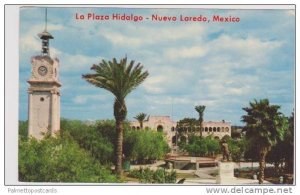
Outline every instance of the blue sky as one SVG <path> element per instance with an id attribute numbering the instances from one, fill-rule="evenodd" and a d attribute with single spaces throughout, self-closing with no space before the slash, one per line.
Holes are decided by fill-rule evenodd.
<path id="1" fill-rule="evenodd" d="M 195 105 L 206 105 L 204 120 L 219 121 L 223 119 L 237 125 L 241 125 L 241 116 L 245 114 L 242 108 L 248 106 L 250 100 L 268 98 L 272 104 L 281 105 L 281 111 L 286 115 L 290 115 L 294 107 L 295 25 L 295 10 L 233 10 L 211 9 L 135 9 L 113 8 L 48 8 L 48 31 L 56 38 L 50 42 L 51 55 L 60 58 L 60 79 L 62 83 L 61 94 L 61 116 L 65 118 L 87 120 L 91 120 L 113 118 L 113 95 L 105 90 L 94 87 L 81 78 L 81 74 L 90 73 L 90 67 L 103 59 L 109 60 L 115 57 L 119 59 L 126 55 L 137 62 L 141 62 L 150 75 L 145 82 L 129 95 L 126 99 L 128 110 L 127 118 L 132 121 L 134 116 L 141 111 L 151 115 L 170 115 L 175 121 L 187 117 L 197 117 L 197 113 L 194 109 Z M 27 81 L 31 70 L 30 57 L 40 53 L 41 44 L 37 34 L 44 30 L 44 8 L 24 7 L 20 10 L 20 24 L 19 107 L 19 114 L 20 120 L 27 120 Z M 156 22 L 149 20 L 140 22 L 122 21 L 107 21 L 75 20 L 75 13 L 85 14 L 90 13 L 102 14 L 125 13 L 149 17 L 153 14 L 168 16 L 205 16 L 210 19 L 214 15 L 239 17 L 241 21 L 237 23 L 197 22 Z"/>

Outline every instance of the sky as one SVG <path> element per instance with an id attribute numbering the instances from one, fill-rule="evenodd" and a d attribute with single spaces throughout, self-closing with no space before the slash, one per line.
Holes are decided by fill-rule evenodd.
<path id="1" fill-rule="evenodd" d="M 114 96 L 109 92 L 91 85 L 81 78 L 82 74 L 91 73 L 90 67 L 94 64 L 98 64 L 102 59 L 110 60 L 114 57 L 118 59 L 125 57 L 136 62 L 140 62 L 149 73 L 148 78 L 135 90 L 126 97 L 126 103 L 128 110 L 127 120 L 132 120 L 140 111 L 153 116 L 169 116 L 175 121 L 188 117 L 199 117 L 194 108 L 197 105 L 205 105 L 204 121 L 219 121 L 224 120 L 230 122 L 234 125 L 242 125 L 241 116 L 247 113 L 241 109 L 248 106 L 250 101 L 268 98 L 271 104 L 280 105 L 282 114 L 290 116 L 294 108 L 295 68 L 295 10 L 258 10 L 218 9 L 156 9 L 102 8 L 48 8 L 47 30 L 55 37 L 50 42 L 50 56 L 59 58 L 60 64 L 59 76 L 62 84 L 61 91 L 61 117 L 71 119 L 90 120 L 113 119 L 113 108 Z M 43 31 L 45 26 L 44 17 L 45 9 L 37 7 L 22 7 L 20 11 L 20 25 L 19 104 L 19 120 L 27 120 L 28 104 L 27 90 L 29 86 L 27 82 L 31 73 L 31 56 L 39 55 L 41 50 L 41 42 L 36 34 Z M 140 16 L 147 19 L 138 22 L 128 21 L 112 20 L 112 14 L 121 14 Z M 187 22 L 179 21 L 180 16 L 198 16 L 207 17 L 209 22 L 191 21 Z M 213 16 L 230 17 L 238 17 L 240 22 L 213 22 Z M 156 14 L 162 16 L 176 16 L 178 21 L 152 21 L 151 17 Z M 111 19 L 104 21 L 87 19 L 87 13 L 94 13 L 98 15 L 108 15 Z M 86 16 L 83 20 L 76 19 L 76 14 Z"/>

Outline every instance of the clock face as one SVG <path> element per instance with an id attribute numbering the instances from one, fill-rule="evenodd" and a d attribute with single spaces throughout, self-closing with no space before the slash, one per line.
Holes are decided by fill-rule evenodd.
<path id="1" fill-rule="evenodd" d="M 46 67 L 45 66 L 41 66 L 38 68 L 38 72 L 41 76 L 45 76 L 46 75 L 48 71 Z"/>

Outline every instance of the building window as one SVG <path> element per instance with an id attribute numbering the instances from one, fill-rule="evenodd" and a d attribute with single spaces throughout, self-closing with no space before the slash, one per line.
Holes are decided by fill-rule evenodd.
<path id="1" fill-rule="evenodd" d="M 209 132 L 212 132 L 212 127 L 209 127 Z"/>
<path id="2" fill-rule="evenodd" d="M 229 132 L 229 128 L 227 126 L 225 129 L 226 132 Z"/>
<path id="3" fill-rule="evenodd" d="M 208 127 L 205 127 L 205 132 L 208 132 Z"/>
<path id="4" fill-rule="evenodd" d="M 217 127 L 217 132 L 220 132 L 220 127 Z"/>
<path id="5" fill-rule="evenodd" d="M 43 96 L 42 98 L 41 96 L 40 101 L 43 102 L 44 100 Z"/>
<path id="6" fill-rule="evenodd" d="M 221 130 L 221 132 L 224 132 L 224 127 L 222 127 Z"/>
<path id="7" fill-rule="evenodd" d="M 159 132 L 163 132 L 163 126 L 162 125 L 158 125 L 157 128 L 158 133 Z"/>
<path id="8" fill-rule="evenodd" d="M 172 143 L 175 144 L 176 144 L 176 136 L 173 136 L 172 139 Z"/>
<path id="9" fill-rule="evenodd" d="M 216 132 L 216 127 L 213 127 L 213 132 Z"/>

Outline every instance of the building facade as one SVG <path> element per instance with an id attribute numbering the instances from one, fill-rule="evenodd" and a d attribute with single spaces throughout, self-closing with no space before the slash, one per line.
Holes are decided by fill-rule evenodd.
<path id="1" fill-rule="evenodd" d="M 143 123 L 144 129 L 150 129 L 155 131 L 159 131 L 164 133 L 166 137 L 168 143 L 170 147 L 174 146 L 176 143 L 176 134 L 177 122 L 171 120 L 170 116 L 149 116 L 147 120 Z M 210 135 L 217 139 L 222 139 L 225 135 L 231 136 L 231 123 L 223 121 L 204 121 L 203 123 L 202 132 L 202 136 L 206 137 Z M 136 130 L 140 130 L 140 125 L 138 121 L 134 121 L 130 123 L 131 129 Z M 187 131 L 191 130 L 188 128 L 196 128 L 196 133 L 198 129 L 198 135 L 199 133 L 200 128 L 201 127 L 198 126 L 194 127 L 186 127 Z"/>
<path id="2" fill-rule="evenodd" d="M 170 147 L 172 146 L 172 137 L 175 136 L 175 131 L 176 125 L 177 123 L 171 120 L 172 119 L 168 116 L 149 116 L 147 120 L 144 122 L 143 123 L 144 129 L 149 129 L 157 131 L 162 132 L 165 134 L 167 141 Z M 140 125 L 138 121 L 132 121 L 130 125 L 133 130 L 140 130 Z"/>
<path id="3" fill-rule="evenodd" d="M 213 135 L 212 136 L 218 139 L 222 139 L 225 135 L 231 136 L 231 123 L 223 121 L 218 122 L 214 121 L 210 121 L 206 122 L 204 120 L 203 124 L 202 133 L 203 136 Z"/>

